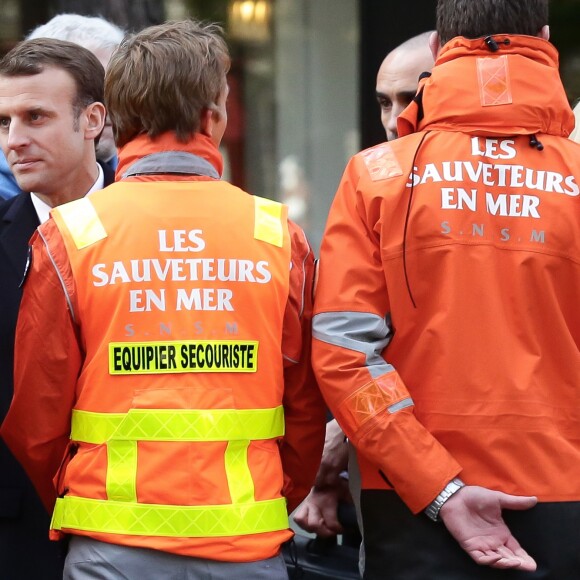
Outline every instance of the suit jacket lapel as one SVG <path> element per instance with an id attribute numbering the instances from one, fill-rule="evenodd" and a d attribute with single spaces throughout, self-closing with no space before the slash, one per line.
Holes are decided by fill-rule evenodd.
<path id="1" fill-rule="evenodd" d="M 109 162 L 97 161 L 103 170 L 104 184 L 105 187 L 115 182 L 115 171 Z"/>
<path id="2" fill-rule="evenodd" d="M 28 251 L 28 241 L 38 226 L 39 220 L 31 200 L 29 193 L 22 193 L 15 197 L 11 206 L 4 215 L 0 224 L 0 249 L 6 256 L 8 260 L 13 266 L 15 270 L 15 274 L 21 278 L 23 277 Z"/>

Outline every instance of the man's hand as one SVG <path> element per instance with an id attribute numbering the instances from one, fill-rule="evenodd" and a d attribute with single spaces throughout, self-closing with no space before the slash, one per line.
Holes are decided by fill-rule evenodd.
<path id="1" fill-rule="evenodd" d="M 345 436 L 335 418 L 326 424 L 326 432 L 323 453 L 320 466 L 315 481 L 315 486 L 319 488 L 330 487 L 334 487 L 340 484 L 340 473 L 346 470 L 348 466 L 348 446 L 345 441 Z"/>
<path id="2" fill-rule="evenodd" d="M 337 515 L 337 508 L 339 500 L 344 495 L 344 491 L 337 487 L 328 487 L 320 490 L 313 488 L 302 504 L 299 506 L 294 515 L 294 520 L 300 527 L 309 532 L 315 533 L 321 537 L 330 537 L 342 533 L 343 529 L 338 520 Z"/>
<path id="3" fill-rule="evenodd" d="M 528 571 L 535 571 L 536 563 L 520 545 L 510 532 L 502 517 L 502 509 L 519 510 L 526 510 L 536 505 L 538 499 L 534 497 L 515 496 L 477 486 L 466 486 L 449 498 L 441 508 L 440 517 L 451 534 L 476 563 L 502 569 L 510 568 Z"/>

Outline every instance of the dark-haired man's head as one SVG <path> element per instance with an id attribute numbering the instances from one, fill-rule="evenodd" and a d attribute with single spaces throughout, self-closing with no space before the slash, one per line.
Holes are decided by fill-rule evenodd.
<path id="1" fill-rule="evenodd" d="M 10 167 L 21 189 L 34 192 L 49 205 L 54 206 L 85 194 L 95 181 L 98 172 L 95 155 L 95 141 L 103 129 L 105 114 L 103 102 L 104 84 L 104 68 L 94 54 L 74 43 L 46 38 L 22 41 L 0 61 L 0 144 Z"/>
<path id="2" fill-rule="evenodd" d="M 55 16 L 47 22 L 38 26 L 27 36 L 27 40 L 38 38 L 51 38 L 73 42 L 91 51 L 99 60 L 106 70 L 109 61 L 112 54 L 122 40 L 125 34 L 123 29 L 99 16 L 88 16 L 71 13 L 63 13 Z M 116 149 L 111 124 L 107 117 L 105 127 L 98 141 L 97 150 L 97 158 L 105 163 L 116 157 Z"/>
<path id="3" fill-rule="evenodd" d="M 437 30 L 441 46 L 455 36 L 462 36 L 473 39 L 495 34 L 518 34 L 534 36 L 541 35 L 542 28 L 548 24 L 549 0 L 439 0 L 437 6 Z"/>

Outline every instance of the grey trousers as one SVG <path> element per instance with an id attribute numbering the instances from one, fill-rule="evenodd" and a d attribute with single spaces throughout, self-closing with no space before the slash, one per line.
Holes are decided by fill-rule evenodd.
<path id="1" fill-rule="evenodd" d="M 361 504 L 361 476 L 356 451 L 353 445 L 349 441 L 348 473 L 349 471 L 349 489 L 354 503 L 358 525 L 362 538 L 362 540 L 359 551 L 359 571 L 361 578 L 364 576 L 365 562 L 364 535 L 364 528 L 362 519 Z"/>
<path id="2" fill-rule="evenodd" d="M 172 554 L 155 550 L 123 546 L 106 543 L 82 536 L 72 536 L 65 563 L 63 580 L 282 580 L 289 580 L 286 567 L 282 554 L 270 559 L 253 562 L 235 563 L 214 561 Z"/>

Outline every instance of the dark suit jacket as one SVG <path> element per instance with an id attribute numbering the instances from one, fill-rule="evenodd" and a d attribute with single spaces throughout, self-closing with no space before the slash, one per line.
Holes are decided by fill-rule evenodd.
<path id="1" fill-rule="evenodd" d="M 44 508 L 23 470 L 13 457 L 0 439 L 0 578 L 8 580 L 62 580 L 63 549 L 59 544 L 48 540 L 50 517 Z M 13 368 L 14 338 L 17 316 L 22 292 L 20 286 L 24 273 L 28 252 L 28 241 L 39 224 L 38 218 L 29 193 L 23 193 L 0 204 L 0 422 L 5 417 L 12 398 L 13 388 Z M 110 168 L 103 166 L 106 186 L 114 180 L 114 173 Z"/>

